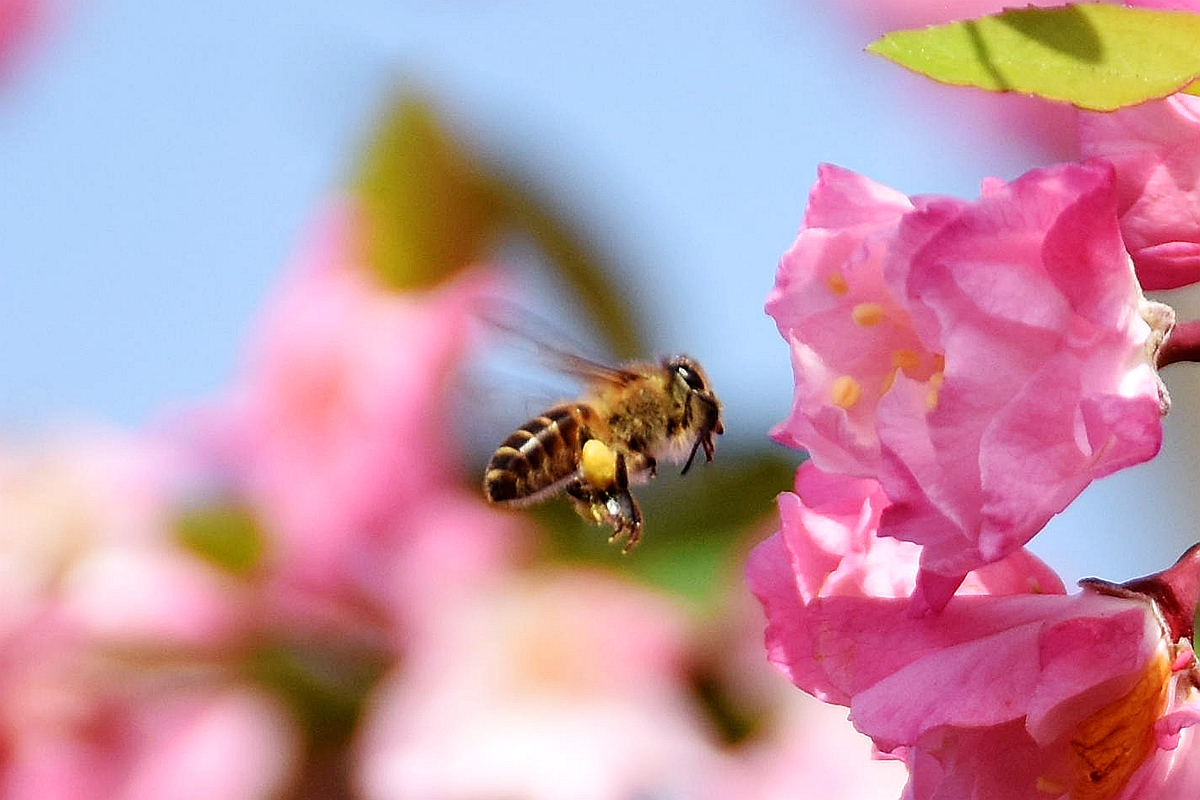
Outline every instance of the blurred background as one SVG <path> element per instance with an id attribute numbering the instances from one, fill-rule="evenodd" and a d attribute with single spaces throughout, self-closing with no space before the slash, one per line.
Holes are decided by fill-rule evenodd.
<path id="1" fill-rule="evenodd" d="M 690 770 L 732 797 L 894 796 L 785 776 L 768 788 L 757 759 L 776 764 L 804 740 L 776 708 L 788 687 L 758 665 L 761 622 L 739 583 L 747 548 L 769 534 L 773 495 L 787 488 L 797 459 L 765 438 L 790 405 L 792 380 L 786 347 L 761 309 L 779 256 L 793 239 L 818 162 L 837 162 L 905 192 L 974 196 L 983 176 L 1014 177 L 1032 166 L 1071 156 L 1069 115 L 928 84 L 861 50 L 890 26 L 938 21 L 911 4 L 759 1 L 576 4 L 474 0 L 316 3 L 0 0 L 1 85 L 0 92 L 0 424 L 8 444 L 6 493 L 27 488 L 46 463 L 78 465 L 76 441 L 87 440 L 86 475 L 164 475 L 132 440 L 147 434 L 187 443 L 190 463 L 165 470 L 202 509 L 174 527 L 188 547 L 232 575 L 253 574 L 274 524 L 253 503 L 272 492 L 222 434 L 245 445 L 269 425 L 246 411 L 230 435 L 212 408 L 246 410 L 265 361 L 287 349 L 278 310 L 295 291 L 288 265 L 343 246 L 333 209 L 348 190 L 392 210 L 433 189 L 397 175 L 485 187 L 421 228 L 492 267 L 520 302 L 605 358 L 684 351 L 702 361 L 727 410 L 716 462 L 680 480 L 667 473 L 646 494 L 647 544 L 626 560 L 562 507 L 545 508 L 539 519 L 471 524 L 521 527 L 519 553 L 499 556 L 506 579 L 489 601 L 473 578 L 453 621 L 422 622 L 413 608 L 363 611 L 361 597 L 319 591 L 311 566 L 295 571 L 281 595 L 255 584 L 261 615 L 203 641 L 171 642 L 173 678 L 228 687 L 230 671 L 251 679 L 204 720 L 253 707 L 237 737 L 194 734 L 215 755 L 273 743 L 274 765 L 237 784 L 242 796 L 493 797 L 701 797 L 677 778 Z M 621 789 L 568 793 L 549 746 L 567 736 L 533 722 L 529 697 L 493 715 L 497 733 L 470 716 L 503 692 L 421 708 L 441 675 L 472 686 L 484 679 L 461 664 L 526 663 L 527 616 L 571 632 L 596 623 L 562 597 L 582 596 L 649 629 L 606 644 L 602 631 L 551 670 L 613 697 L 682 666 L 683 687 L 652 693 L 665 708 L 649 721 L 619 721 L 610 728 L 635 756 L 680 766 L 669 781 L 643 764 Z M 1092 574 L 1119 581 L 1163 568 L 1195 540 L 1196 376 L 1177 365 L 1167 377 L 1175 401 L 1161 458 L 1096 483 L 1032 545 L 1069 581 Z M 491 448 L 553 393 L 525 377 L 508 379 L 482 358 L 458 395 L 431 399 L 466 504 Z M 153 794 L 155 769 L 178 776 L 180 760 L 152 768 L 121 766 L 97 797 Z M 118 578 L 65 580 L 71 559 L 55 561 L 44 586 L 67 586 L 75 609 Z M 130 712 L 129 742 L 160 729 L 175 701 L 154 692 L 153 712 Z M 16 727 L 0 738 L 0 759 L 44 746 L 57 717 L 34 738 Z M 9 796 L 94 796 L 19 793 L 60 766 L 9 767 Z M 557 765 L 577 777 L 613 741 L 600 737 Z M 628 645 L 637 651 L 603 680 L 575 661 L 608 658 Z M 424 627 L 484 631 L 468 645 L 411 633 Z M 492 782 L 485 789 L 448 782 L 466 764 Z M 244 642 L 264 629 L 289 632 L 270 652 Z M 513 772 L 531 758 L 542 765 L 542 789 Z M 83 776 L 101 759 L 94 747 L 68 761 Z M 334 633 L 338 658 L 313 657 L 311 645 Z M 486 659 L 469 648 L 516 625 Z M 668 755 L 639 742 L 644 737 L 681 743 Z M 462 759 L 438 772 L 435 755 L 459 749 Z M 862 781 L 855 760 L 836 781 Z M 444 366 L 470 360 L 464 343 Z M 573 724 L 576 732 L 597 722 L 598 711 Z M 716 656 L 747 650 L 746 664 Z M 569 719 L 557 705 L 541 718 Z M 10 552 L 23 530 L 4 534 Z"/>

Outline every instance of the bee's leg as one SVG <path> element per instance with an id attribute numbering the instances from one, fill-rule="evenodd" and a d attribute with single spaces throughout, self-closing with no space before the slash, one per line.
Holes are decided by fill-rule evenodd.
<path id="1" fill-rule="evenodd" d="M 639 541 L 642 524 L 642 515 L 637 503 L 626 487 L 613 486 L 606 489 L 599 489 L 577 480 L 566 487 L 566 492 L 574 501 L 577 513 L 583 518 L 596 524 L 609 526 L 614 530 L 608 541 L 615 542 L 625 539 L 623 552 L 629 552 Z"/>
<path id="2" fill-rule="evenodd" d="M 619 513 L 620 520 L 614 523 L 614 532 L 609 541 L 614 543 L 624 537 L 625 542 L 622 548 L 624 554 L 629 553 L 640 541 L 642 525 L 642 514 L 636 501 L 628 491 L 622 491 L 620 495 L 610 499 L 610 512 L 616 517 Z"/>
<path id="3" fill-rule="evenodd" d="M 628 456 L 628 471 L 639 476 L 645 474 L 650 478 L 656 477 L 657 473 L 657 462 L 652 456 L 638 453 L 634 453 Z"/>

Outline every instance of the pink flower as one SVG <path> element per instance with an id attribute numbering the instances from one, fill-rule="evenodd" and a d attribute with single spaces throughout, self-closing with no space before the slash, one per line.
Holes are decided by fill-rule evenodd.
<path id="1" fill-rule="evenodd" d="M 971 203 L 943 197 L 909 198 L 836 166 L 821 167 L 798 238 L 781 262 L 767 308 L 791 347 L 797 389 L 791 414 L 773 433 L 778 441 L 808 450 L 815 464 L 828 471 L 879 480 L 891 501 L 879 533 L 923 545 L 920 600 L 937 609 L 969 570 L 1001 559 L 1023 545 L 1093 479 L 1150 458 L 1159 450 L 1164 403 L 1151 361 L 1162 330 L 1155 337 L 1143 314 L 1165 327 L 1171 316 L 1159 304 L 1149 307 L 1139 291 L 1118 231 L 1112 170 L 1092 163 L 1033 170 L 1010 184 L 990 180 L 981 199 Z"/>
<path id="2" fill-rule="evenodd" d="M 906 799 L 969 797 L 979 800 L 1039 800 L 1065 797 L 1101 800 L 1184 797 L 1163 787 L 1194 787 L 1200 779 L 1191 750 L 1200 709 L 1189 637 L 1196 596 L 1195 553 L 1166 574 L 1120 587 L 1092 581 L 1081 595 L 1067 596 L 1047 568 L 1021 550 L 970 576 L 939 615 L 913 616 L 902 594 L 916 579 L 916 555 L 911 546 L 874 536 L 884 496 L 867 481 L 842 486 L 807 463 L 797 477 L 797 494 L 781 496 L 782 530 L 753 552 L 747 577 L 768 613 L 767 643 L 770 660 L 801 688 L 826 701 L 849 706 L 851 721 L 881 749 L 905 759 L 910 775 Z"/>
<path id="3" fill-rule="evenodd" d="M 396 589 L 392 572 L 413 573 L 410 546 L 459 558 L 442 561 L 435 573 L 445 582 L 455 570 L 471 572 L 505 558 L 516 536 L 511 525 L 461 488 L 451 413 L 449 384 L 467 354 L 475 304 L 498 287 L 493 274 L 473 270 L 427 292 L 397 293 L 380 286 L 360 259 L 363 252 L 356 205 L 347 197 L 321 217 L 260 322 L 248 364 L 229 401 L 200 422 L 201 446 L 216 454 L 217 469 L 235 495 L 244 496 L 263 521 L 271 541 L 271 568 L 281 581 L 321 592 L 388 593 Z M 420 543 L 427 535 L 443 538 L 443 543 Z"/>
<path id="4" fill-rule="evenodd" d="M 7 78 L 13 64 L 20 56 L 20 52 L 34 29 L 40 22 L 45 10 L 45 0 L 0 0 L 0 82 Z"/>
<path id="5" fill-rule="evenodd" d="M 1103 158 L 1114 165 L 1117 178 L 1118 206 L 1121 230 L 1144 288 L 1152 290 L 1170 289 L 1200 281 L 1200 98 L 1180 94 L 1107 114 L 1089 113 L 1080 114 L 1080 137 L 1083 156 Z"/>
<path id="6" fill-rule="evenodd" d="M 93 637 L 114 642 L 193 647 L 228 641 L 242 626 L 236 588 L 228 576 L 184 550 L 175 540 L 173 527 L 183 456 L 151 437 L 97 429 L 79 429 L 0 450 L 0 576 L 0 633 L 26 625 L 53 608 Z"/>
<path id="7" fill-rule="evenodd" d="M 763 659 L 762 609 L 743 583 L 729 589 L 719 602 L 721 617 L 706 621 L 694 646 L 696 664 L 693 674 L 700 676 L 700 685 L 712 687 L 704 696 L 720 699 L 720 710 L 733 712 L 746 726 L 731 732 L 739 737 L 727 748 L 728 757 L 719 777 L 696 800 L 828 800 L 882 800 L 899 796 L 907 776 L 903 763 L 893 758 L 881 758 L 868 739 L 857 733 L 847 719 L 847 709 L 822 702 L 797 690 Z"/>
<path id="8" fill-rule="evenodd" d="M 298 734 L 280 703 L 253 689 L 196 681 L 197 672 L 175 674 L 145 668 L 128 659 L 85 645 L 74 628 L 51 616 L 17 634 L 12 632 L 0 641 L 0 787 L 0 795 L 11 800 L 141 800 L 145 798 L 174 798 L 196 800 L 250 800 L 278 796 L 290 781 L 300 747 Z"/>
<path id="9" fill-rule="evenodd" d="M 358 779 L 364 798 L 482 800 L 498 797 L 594 800 L 658 796 L 697 797 L 718 757 L 702 718 L 695 714 L 684 682 L 688 623 L 683 615 L 664 598 L 597 573 L 575 571 L 517 577 L 443 604 L 427 636 L 413 646 L 401 669 L 378 689 L 362 728 Z"/>
<path id="10" fill-rule="evenodd" d="M 173 531 L 182 456 L 151 437 L 88 429 L 64 433 L 0 450 L 0 642 L 0 793 L 4 798 L 103 800 L 107 798 L 256 798 L 274 796 L 289 782 L 299 746 L 297 731 L 279 703 L 241 683 L 232 661 L 241 655 L 251 623 L 247 587 L 181 547 Z M 186 662 L 203 652 L 204 667 Z"/>

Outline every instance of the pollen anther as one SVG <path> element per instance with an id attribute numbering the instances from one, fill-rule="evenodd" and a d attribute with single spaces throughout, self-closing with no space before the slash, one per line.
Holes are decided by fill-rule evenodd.
<path id="1" fill-rule="evenodd" d="M 837 407 L 848 410 L 858 403 L 861 397 L 862 389 L 861 384 L 852 377 L 843 375 L 833 380 L 830 385 L 831 401 Z"/>
<path id="2" fill-rule="evenodd" d="M 849 287 L 845 277 L 838 271 L 834 270 L 827 275 L 825 279 L 825 284 L 832 294 L 839 296 L 843 296 L 848 293 Z"/>
<path id="3" fill-rule="evenodd" d="M 926 396 L 926 405 L 928 410 L 933 410 L 938 406 L 940 390 L 944 382 L 944 373 L 940 372 L 936 372 L 929 377 L 929 389 Z"/>
<path id="4" fill-rule="evenodd" d="M 896 351 L 892 354 L 891 362 L 893 367 L 902 371 L 909 377 L 915 377 L 914 373 L 917 371 L 920 365 L 920 355 L 914 350 L 907 348 L 903 348 Z"/>
<path id="5" fill-rule="evenodd" d="M 864 327 L 870 327 L 878 324 L 883 321 L 885 314 L 884 308 L 881 304 L 873 302 L 866 302 L 855 305 L 852 311 L 852 317 L 855 323 Z"/>

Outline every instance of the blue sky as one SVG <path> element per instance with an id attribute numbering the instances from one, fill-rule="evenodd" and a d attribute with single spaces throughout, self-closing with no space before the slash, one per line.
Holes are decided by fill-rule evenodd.
<path id="1" fill-rule="evenodd" d="M 0 421 L 16 431 L 74 417 L 141 425 L 165 405 L 211 394 L 228 380 L 255 314 L 309 216 L 343 179 L 379 105 L 399 86 L 418 86 L 434 98 L 452 124 L 492 157 L 521 169 L 607 243 L 643 296 L 656 298 L 656 348 L 689 351 L 702 359 L 727 402 L 730 430 L 758 437 L 788 409 L 791 381 L 786 350 L 761 308 L 779 254 L 791 242 L 817 162 L 834 161 L 906 191 L 973 195 L 982 176 L 1012 177 L 1032 165 L 1032 156 L 956 112 L 954 90 L 924 89 L 916 78 L 861 51 L 865 40 L 830 14 L 832 4 L 778 0 L 574 3 L 471 0 L 163 3 L 150 0 L 76 0 L 43 48 L 0 99 L 0 321 Z M 1047 538 L 1063 570 L 1095 571 L 1106 563 L 1062 529 L 1097 529 L 1124 569 L 1142 573 L 1162 566 L 1163 555 L 1128 543 L 1110 522 L 1129 507 L 1130 493 L 1148 493 L 1152 526 L 1174 528 L 1170 462 L 1156 473 L 1122 475 L 1089 496 Z"/>

